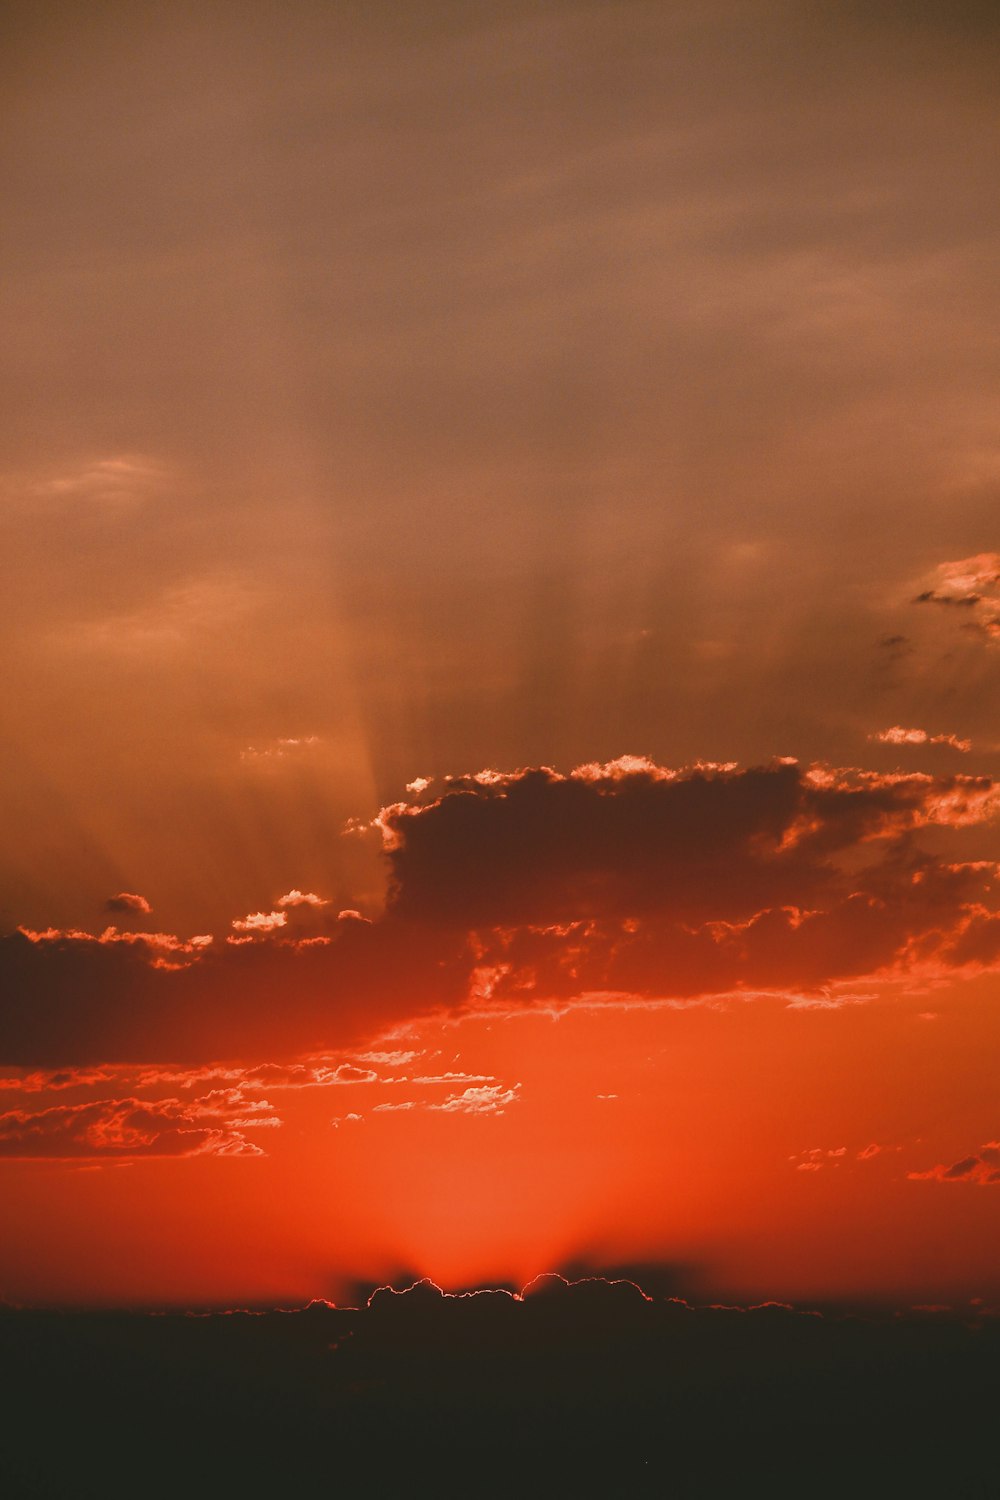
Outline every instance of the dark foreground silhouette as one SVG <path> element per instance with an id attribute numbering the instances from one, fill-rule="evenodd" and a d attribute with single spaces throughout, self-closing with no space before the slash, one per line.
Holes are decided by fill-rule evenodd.
<path id="1" fill-rule="evenodd" d="M 233 1496 L 579 1495 L 746 1496 L 999 1497 L 1000 1488 L 1000 1320 L 968 1322 L 937 1315 L 865 1317 L 809 1314 L 775 1306 L 748 1310 L 698 1308 L 662 1298 L 647 1300 L 632 1283 L 544 1278 L 521 1299 L 496 1291 L 448 1298 L 426 1283 L 403 1293 L 381 1290 L 359 1311 L 318 1304 L 297 1312 L 190 1314 L 7 1312 L 0 1315 L 3 1388 L 0 1494 L 8 1497 Z"/>

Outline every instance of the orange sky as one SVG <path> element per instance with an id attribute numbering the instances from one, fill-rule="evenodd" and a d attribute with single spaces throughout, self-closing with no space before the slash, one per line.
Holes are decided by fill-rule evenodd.
<path id="1" fill-rule="evenodd" d="M 11 1211 L 0 1248 L 0 1297 L 29 1302 L 218 1302 L 302 1299 L 413 1270 L 454 1286 L 571 1266 L 653 1265 L 690 1295 L 953 1303 L 1000 1297 L 996 841 L 1000 624 L 995 17 L 974 3 L 810 6 L 777 1 L 287 6 L 92 4 L 14 2 L 0 20 L 4 273 L 0 765 L 0 1190 Z"/>

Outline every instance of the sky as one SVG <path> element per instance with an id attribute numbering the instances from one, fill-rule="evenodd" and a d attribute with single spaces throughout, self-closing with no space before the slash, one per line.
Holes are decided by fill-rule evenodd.
<path id="1" fill-rule="evenodd" d="M 1000 896 L 997 885 L 1000 647 L 997 8 L 967 0 L 713 0 L 164 5 L 10 0 L 0 17 L 2 190 L 0 761 L 0 1180 L 11 1226 L 0 1244 L 0 1298 L 37 1305 L 222 1305 L 302 1300 L 413 1272 L 449 1286 L 520 1284 L 543 1271 L 644 1265 L 683 1296 L 994 1306 L 1000 1202 Z"/>

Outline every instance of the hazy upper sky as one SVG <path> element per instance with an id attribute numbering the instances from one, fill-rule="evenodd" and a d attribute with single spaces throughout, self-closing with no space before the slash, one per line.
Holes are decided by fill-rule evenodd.
<path id="1" fill-rule="evenodd" d="M 247 929 L 246 916 L 309 916 L 308 897 L 378 918 L 392 872 L 398 899 L 371 944 L 338 941 L 383 1006 L 401 913 L 433 917 L 453 847 L 443 835 L 425 869 L 412 849 L 437 812 L 402 819 L 397 867 L 363 824 L 434 777 L 547 765 L 560 772 L 630 754 L 664 767 L 784 758 L 945 779 L 864 784 L 881 809 L 851 824 L 857 783 L 801 781 L 775 816 L 757 807 L 757 781 L 718 782 L 686 830 L 716 895 L 746 866 L 757 907 L 700 909 L 713 943 L 769 901 L 828 902 L 831 930 L 795 982 L 917 972 L 932 948 L 948 969 L 994 962 L 983 894 L 952 860 L 992 857 L 993 782 L 951 799 L 947 777 L 997 772 L 1000 671 L 1000 192 L 1000 9 L 974 0 L 539 0 L 80 4 L 9 0 L 1 14 L 0 634 L 6 685 L 0 705 L 0 931 L 144 926 L 162 933 L 282 937 L 282 924 Z M 114 1029 L 77 1047 L 97 985 L 50 1046 L 21 1010 L 35 980 L 15 979 L 16 1037 L 0 1064 L 150 1062 Z M 914 1174 L 987 1149 L 961 1177 L 984 1182 L 996 1136 L 983 1087 L 978 1114 L 912 1156 Z M 606 913 L 593 892 L 618 892 L 632 844 L 587 844 L 597 798 L 579 828 L 590 885 L 551 920 Z M 545 806 L 517 833 L 528 909 L 567 833 Z M 941 930 L 921 910 L 903 935 L 861 932 L 856 912 L 906 903 L 933 867 Z M 637 969 L 636 991 L 670 994 L 685 963 L 660 933 Z M 949 1118 L 982 1037 L 965 1011 L 939 1118 Z M 775 1160 L 840 1146 L 836 1115 L 779 1143 Z M 785 982 L 771 950 L 726 968 L 719 985 Z M 507 921 L 475 858 L 467 871 L 475 922 Z M 467 1086 L 505 1091 L 528 1073 L 497 1074 L 495 1037 Z M 422 948 L 410 996 L 377 1015 L 426 1008 L 433 963 Z M 490 782 L 473 782 L 456 816 L 493 818 Z M 729 842 L 715 843 L 729 796 L 753 809 Z M 654 842 L 641 869 L 655 885 L 674 845 Z M 884 1127 L 912 1145 L 925 1126 L 915 1115 Z M 597 783 L 608 805 L 631 795 L 618 773 Z M 807 1046 L 794 1067 L 814 1084 L 823 1065 Z M 760 874 L 762 847 L 798 886 Z M 605 1017 L 590 1044 L 625 1047 Z M 855 1119 L 851 1152 L 863 1151 L 875 1126 Z M 588 955 L 600 991 L 615 967 Z M 928 866 L 907 865 L 918 828 Z M 865 890 L 838 906 L 853 869 Z M 633 936 L 624 896 L 611 914 Z"/>
<path id="2" fill-rule="evenodd" d="M 110 884 L 154 888 L 165 921 L 198 923 L 215 891 L 225 911 L 326 871 L 341 822 L 401 793 L 412 776 L 647 753 L 668 763 L 791 754 L 855 763 L 880 719 L 988 739 L 997 658 L 942 612 L 908 608 L 938 563 L 995 547 L 998 364 L 997 15 L 989 4 L 438 4 L 7 5 L 4 9 L 2 438 L 5 824 L 0 912 L 7 921 L 82 920 Z M 348 887 L 378 881 L 357 850 L 337 851 Z"/>

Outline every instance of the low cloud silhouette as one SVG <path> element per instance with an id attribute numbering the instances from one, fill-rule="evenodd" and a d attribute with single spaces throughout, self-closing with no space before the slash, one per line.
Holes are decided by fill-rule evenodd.
<path id="1" fill-rule="evenodd" d="M 366 1306 L 341 1310 L 321 1301 L 299 1311 L 185 1315 L 0 1312 L 0 1355 L 6 1375 L 7 1437 L 0 1466 L 11 1493 L 93 1496 L 124 1491 L 156 1454 L 150 1493 L 175 1496 L 196 1481 L 201 1494 L 319 1493 L 335 1472 L 362 1476 L 359 1487 L 370 1494 L 436 1493 L 729 1494 L 751 1489 L 778 1495 L 988 1494 L 995 1476 L 994 1394 L 1000 1359 L 1000 1321 L 984 1310 L 964 1318 L 944 1310 L 860 1316 L 783 1307 L 711 1308 L 650 1296 L 629 1281 L 544 1276 L 519 1295 L 498 1288 L 447 1296 L 431 1283 L 376 1290 Z M 55 1412 L 61 1441 L 50 1440 Z"/>

